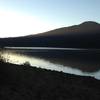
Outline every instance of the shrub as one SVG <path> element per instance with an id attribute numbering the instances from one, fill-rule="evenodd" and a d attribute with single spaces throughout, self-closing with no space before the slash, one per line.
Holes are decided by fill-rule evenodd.
<path id="1" fill-rule="evenodd" d="M 30 63 L 27 61 L 22 64 L 25 66 L 30 66 Z"/>

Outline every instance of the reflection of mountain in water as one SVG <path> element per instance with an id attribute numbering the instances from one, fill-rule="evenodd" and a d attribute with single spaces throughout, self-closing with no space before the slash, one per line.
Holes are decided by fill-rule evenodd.
<path id="1" fill-rule="evenodd" d="M 22 49 L 18 50 L 13 50 L 13 49 L 11 50 L 6 50 L 2 52 L 2 55 L 7 61 L 8 62 L 15 64 L 22 64 L 26 62 L 26 63 L 29 62 L 28 64 L 31 63 L 29 64 L 36 67 L 40 67 L 41 68 L 53 70 L 60 71 L 67 73 L 79 75 L 86 76 L 92 76 L 98 79 L 100 79 L 100 70 L 99 63 L 100 65 L 99 59 L 100 61 L 100 56 L 98 54 L 100 51 L 94 52 L 95 51 L 87 52 L 89 51 L 79 50 L 77 51 L 73 50 L 69 51 L 71 50 L 66 51 L 68 50 L 44 50 L 44 53 L 42 48 L 42 53 L 41 50 L 33 51 L 35 50 L 20 50 Z M 93 52 L 95 53 L 93 55 Z"/>
<path id="2" fill-rule="evenodd" d="M 60 64 L 65 66 L 69 66 L 70 67 L 79 69 L 85 72 L 94 72 L 100 70 L 100 51 L 98 50 L 45 50 L 41 52 L 38 50 L 37 51 L 33 50 L 28 50 L 24 51 L 18 50 L 20 51 L 16 51 L 22 54 L 29 55 L 27 56 L 34 57 L 44 59 L 56 64 Z"/>
<path id="3" fill-rule="evenodd" d="M 83 50 L 79 51 L 80 50 L 76 51 L 69 51 L 71 50 L 67 51 L 65 50 L 61 51 L 49 50 L 51 51 L 39 52 L 23 52 L 27 55 L 32 56 L 39 58 L 43 58 L 42 59 L 48 60 L 53 63 L 60 64 L 65 66 L 69 66 L 69 67 L 81 69 L 82 71 L 89 72 L 94 72 L 98 70 L 100 70 L 100 51 L 83 51 L 85 50 L 81 51 Z"/>

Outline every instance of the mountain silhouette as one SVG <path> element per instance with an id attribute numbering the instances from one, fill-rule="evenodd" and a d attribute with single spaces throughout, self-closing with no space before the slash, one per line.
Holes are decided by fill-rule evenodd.
<path id="1" fill-rule="evenodd" d="M 38 47 L 58 47 L 75 48 L 100 48 L 100 44 L 99 46 L 100 40 L 100 24 L 92 21 L 86 21 L 88 22 L 84 22 L 78 25 L 77 25 L 66 27 L 61 28 L 57 29 L 42 33 L 38 34 L 25 36 L 21 37 L 7 38 L 1 38 L 0 41 L 0 45 L 3 46 L 16 46 L 21 47 L 19 46 L 23 47 L 28 46 L 35 47 L 33 46 Z"/>

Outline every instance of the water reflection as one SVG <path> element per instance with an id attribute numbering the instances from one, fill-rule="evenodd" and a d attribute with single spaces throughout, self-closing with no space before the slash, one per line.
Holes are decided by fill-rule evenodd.
<path id="1" fill-rule="evenodd" d="M 32 51 L 28 50 L 28 51 L 23 50 L 25 51 L 20 50 L 16 51 L 17 50 L 3 50 L 2 52 L 2 56 L 7 60 L 5 61 L 16 64 L 22 64 L 26 62 L 29 62 L 31 66 L 36 67 L 38 67 L 52 70 L 61 71 L 66 73 L 77 74 L 75 75 L 89 76 L 96 77 L 94 78 L 100 79 L 100 72 L 99 70 L 91 72 L 81 70 L 80 68 L 79 70 L 79 67 L 72 67 L 72 65 L 76 66 L 77 65 L 82 66 L 83 62 L 81 60 L 85 61 L 82 58 L 80 61 L 79 57 L 80 59 L 80 55 L 78 56 L 77 54 L 77 58 L 76 60 L 76 56 L 75 54 L 77 53 L 67 52 L 67 55 L 65 52 L 51 51 L 47 51 L 43 52 L 31 50 Z M 78 59 L 80 63 L 80 64 L 78 63 L 78 65 L 77 63 Z M 86 65 L 89 65 L 85 63 L 84 65 L 88 66 Z M 94 63 L 93 61 L 92 63 L 96 64 Z M 74 53 L 74 57 L 73 55 Z M 87 57 L 89 57 L 88 55 Z M 97 62 L 97 59 L 96 60 Z"/>

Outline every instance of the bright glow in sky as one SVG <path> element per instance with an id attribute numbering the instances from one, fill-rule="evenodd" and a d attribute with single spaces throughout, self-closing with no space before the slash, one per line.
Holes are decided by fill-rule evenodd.
<path id="1" fill-rule="evenodd" d="M 46 31 L 47 31 L 53 28 L 53 27 L 48 24 L 49 23 L 44 22 L 41 20 L 33 16 L 24 15 L 23 17 L 23 15 L 19 15 L 15 13 L 11 12 L 0 12 L 0 35 L 1 37 L 5 37 L 7 36 L 9 37 L 14 36 L 18 36 L 22 35 L 20 36 L 31 34 L 40 33 Z"/>
<path id="2" fill-rule="evenodd" d="M 99 14 L 100 8 L 100 0 L 0 0 L 0 37 L 20 36 L 25 35 L 39 33 L 53 29 L 61 27 L 64 27 L 76 24 L 79 24 L 85 21 L 95 21 L 100 23 L 100 12 Z"/>

